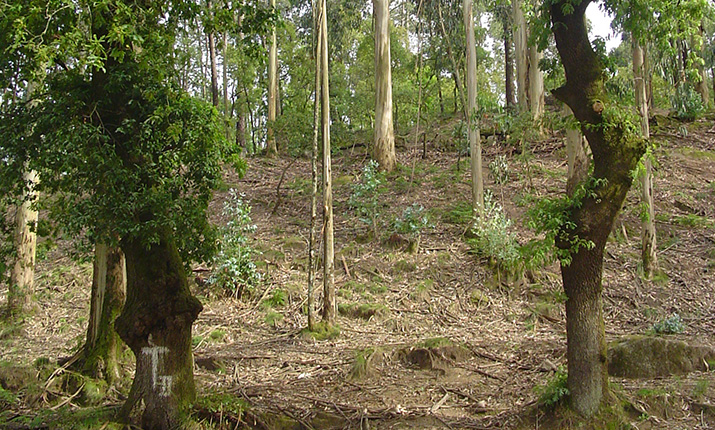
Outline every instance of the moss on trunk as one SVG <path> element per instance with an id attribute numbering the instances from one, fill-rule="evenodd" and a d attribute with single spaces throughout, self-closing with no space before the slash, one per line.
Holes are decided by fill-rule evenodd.
<path id="1" fill-rule="evenodd" d="M 142 400 L 145 407 L 141 420 L 143 428 L 167 430 L 182 427 L 186 409 L 196 396 L 193 375 L 193 358 L 191 348 L 191 327 L 202 308 L 200 302 L 191 294 L 180 256 L 169 232 L 163 232 L 160 236 L 158 243 L 147 245 L 136 239 L 126 239 L 121 243 L 126 256 L 127 278 L 127 301 L 121 314 L 115 324 L 117 331 L 136 356 L 136 372 L 130 395 L 122 411 L 126 418 L 138 401 Z"/>
<path id="2" fill-rule="evenodd" d="M 595 186 L 580 203 L 574 205 L 569 216 L 573 228 L 561 232 L 557 247 L 571 252 L 571 263 L 561 265 L 564 288 L 567 298 L 568 387 L 572 409 L 585 416 L 592 416 L 598 409 L 603 399 L 608 393 L 607 356 L 602 306 L 602 264 L 605 245 L 632 181 L 631 173 L 645 151 L 645 142 L 635 134 L 633 124 L 608 103 L 604 86 L 604 68 L 589 42 L 584 14 L 591 0 L 583 0 L 574 4 L 569 0 L 554 2 L 550 8 L 553 32 L 566 75 L 566 84 L 554 91 L 554 95 L 571 108 L 587 139 L 593 155 Z M 588 241 L 592 246 L 573 249 L 573 243 Z"/>

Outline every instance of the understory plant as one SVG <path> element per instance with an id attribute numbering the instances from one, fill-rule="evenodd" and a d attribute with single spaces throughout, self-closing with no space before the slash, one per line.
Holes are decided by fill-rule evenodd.
<path id="1" fill-rule="evenodd" d="M 375 238 L 377 235 L 378 226 L 380 211 L 380 201 L 379 197 L 380 191 L 380 186 L 384 181 L 384 175 L 378 171 L 378 163 L 371 159 L 363 168 L 361 173 L 359 182 L 352 186 L 352 194 L 349 200 L 349 206 L 356 211 L 360 221 L 369 226 Z"/>
<path id="2" fill-rule="evenodd" d="M 675 111 L 675 114 L 678 119 L 686 121 L 693 121 L 702 115 L 705 110 L 701 96 L 695 90 L 691 84 L 685 83 L 677 87 L 674 95 L 672 99 L 672 105 Z"/>
<path id="3" fill-rule="evenodd" d="M 517 238 L 512 229 L 512 222 L 505 214 L 502 207 L 496 200 L 491 192 L 487 191 L 484 196 L 484 215 L 475 218 L 471 228 L 473 236 L 468 242 L 474 253 L 486 257 L 499 269 L 508 273 L 515 273 L 519 271 L 521 264 L 521 258 Z"/>
<path id="4" fill-rule="evenodd" d="M 422 230 L 433 227 L 424 208 L 421 204 L 414 203 L 403 211 L 402 216 L 394 220 L 394 228 L 396 233 L 404 234 L 410 238 L 410 244 L 409 251 L 414 253 L 418 251 Z"/>
<path id="5" fill-rule="evenodd" d="M 223 208 L 222 215 L 228 220 L 225 226 L 221 230 L 220 249 L 213 262 L 213 272 L 208 280 L 209 284 L 217 287 L 229 295 L 240 298 L 246 290 L 251 291 L 261 282 L 262 277 L 251 258 L 257 253 L 248 242 L 248 235 L 256 231 L 256 225 L 252 223 L 250 215 L 251 207 L 244 202 L 242 196 L 235 189 L 231 189 Z"/>

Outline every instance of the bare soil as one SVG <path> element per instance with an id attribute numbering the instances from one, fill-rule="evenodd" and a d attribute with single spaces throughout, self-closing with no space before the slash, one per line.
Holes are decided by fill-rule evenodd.
<path id="1" fill-rule="evenodd" d="M 307 428 L 451 428 L 549 428 L 547 413 L 537 407 L 537 388 L 552 380 L 557 369 L 566 366 L 564 298 L 557 264 L 546 267 L 519 283 L 498 279 L 486 259 L 470 254 L 464 237 L 468 224 L 448 222 L 457 204 L 469 202 L 470 180 L 465 160 L 459 165 L 447 138 L 428 143 L 426 156 L 409 142 L 398 146 L 399 171 L 389 175 L 381 195 L 380 237 L 368 238 L 368 230 L 347 203 L 367 156 L 363 147 L 347 148 L 333 154 L 333 173 L 335 200 L 335 278 L 339 304 L 384 304 L 373 316 L 339 315 L 340 335 L 322 342 L 300 333 L 306 327 L 307 243 L 310 206 L 310 168 L 309 159 L 252 158 L 245 178 L 227 172 L 226 183 L 244 194 L 258 228 L 250 243 L 263 253 L 256 257 L 266 282 L 241 300 L 221 295 L 205 286 L 193 286 L 205 305 L 194 328 L 197 384 L 201 395 L 221 393 L 243 399 L 257 411 L 287 417 Z M 715 131 L 710 120 L 688 124 L 687 136 L 679 135 L 676 126 L 657 128 L 655 192 L 660 270 L 653 280 L 644 280 L 637 274 L 640 255 L 639 190 L 631 191 L 606 250 L 604 269 L 604 312 L 608 340 L 651 331 L 654 324 L 678 312 L 686 331 L 673 337 L 696 345 L 715 346 Z M 29 364 L 39 357 L 57 358 L 69 355 L 83 341 L 88 312 L 91 266 L 64 257 L 65 249 L 56 249 L 38 264 L 36 311 L 19 332 L 1 339 L 0 361 Z M 613 389 L 633 406 L 632 429 L 715 429 L 715 370 L 649 380 L 611 379 Z M 486 174 L 486 185 L 503 205 L 522 243 L 534 236 L 523 224 L 530 198 L 560 195 L 565 188 L 566 158 L 562 137 L 555 135 L 531 144 L 530 155 L 518 155 L 498 141 L 484 144 L 484 166 L 500 154 L 509 154 L 510 181 L 499 186 Z M 435 227 L 422 235 L 420 251 L 414 255 L 389 246 L 393 219 L 414 202 L 425 206 Z M 267 307 L 264 300 L 280 288 L 288 297 L 284 306 Z M 216 222 L 228 191 L 218 192 L 212 206 Z M 447 135 L 449 126 L 427 133 Z M 0 289 L 0 302 L 5 301 L 5 286 Z M 194 275 L 204 279 L 208 273 L 199 270 Z M 23 406 L 32 410 L 43 405 Z"/>

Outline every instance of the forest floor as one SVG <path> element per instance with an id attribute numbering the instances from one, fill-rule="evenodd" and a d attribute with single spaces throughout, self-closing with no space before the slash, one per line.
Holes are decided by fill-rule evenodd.
<path id="1" fill-rule="evenodd" d="M 307 245 L 310 208 L 310 159 L 251 158 L 245 178 L 227 173 L 225 190 L 218 193 L 211 207 L 217 221 L 230 187 L 243 194 L 257 228 L 249 243 L 262 253 L 254 258 L 265 279 L 259 288 L 239 299 L 222 295 L 200 282 L 192 287 L 205 306 L 194 327 L 197 384 L 204 408 L 198 412 L 205 428 L 235 428 L 237 416 L 227 406 L 218 413 L 208 413 L 210 402 L 228 404 L 233 397 L 257 412 L 242 419 L 279 428 L 278 422 L 300 422 L 299 428 L 421 428 L 560 428 L 568 417 L 549 427 L 546 409 L 537 407 L 539 395 L 566 363 L 564 296 L 557 263 L 533 272 L 519 283 L 498 278 L 486 259 L 472 253 L 464 237 L 470 226 L 468 159 L 458 164 L 451 137 L 451 122 L 427 132 L 427 152 L 404 142 L 398 145 L 398 168 L 380 188 L 379 230 L 375 238 L 347 203 L 367 157 L 364 146 L 337 150 L 333 157 L 335 224 L 335 279 L 339 307 L 339 336 L 321 341 L 306 335 Z M 683 319 L 684 332 L 667 337 L 715 348 L 715 128 L 711 120 L 682 125 L 667 121 L 655 129 L 656 148 L 655 192 L 659 271 L 651 281 L 639 276 L 640 245 L 639 190 L 634 185 L 606 249 L 604 265 L 604 314 L 608 342 L 630 335 L 653 335 L 653 325 L 677 314 Z M 54 362 L 82 344 L 88 314 L 91 263 L 78 263 L 56 249 L 40 256 L 37 275 L 36 311 L 20 332 L 0 338 L 0 361 L 30 365 L 42 356 Z M 647 379 L 611 378 L 611 388 L 631 406 L 630 429 L 715 429 L 715 370 Z M 563 137 L 556 135 L 529 144 L 528 154 L 519 154 L 496 138 L 484 141 L 484 165 L 506 153 L 511 177 L 504 185 L 495 184 L 491 175 L 485 175 L 485 185 L 502 205 L 521 243 L 534 236 L 525 226 L 527 207 L 538 198 L 561 195 L 565 187 L 567 165 Z M 422 233 L 420 251 L 414 255 L 401 248 L 392 221 L 414 202 L 424 206 L 434 227 Z M 38 408 L 80 408 L 69 394 L 43 406 L 23 404 L 21 395 L 8 407 L 16 416 L 37 413 Z M 321 280 L 316 281 L 316 304 L 321 304 Z M 208 275 L 199 269 L 194 275 L 205 279 Z M 0 303 L 5 301 L 6 290 L 0 290 Z"/>

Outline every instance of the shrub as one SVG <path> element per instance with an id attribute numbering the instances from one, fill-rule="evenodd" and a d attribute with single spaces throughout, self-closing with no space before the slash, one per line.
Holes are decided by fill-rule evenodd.
<path id="1" fill-rule="evenodd" d="M 423 206 L 419 204 L 415 203 L 405 209 L 401 217 L 397 218 L 394 222 L 394 227 L 396 232 L 413 236 L 420 234 L 423 229 L 433 227 Z"/>
<path id="2" fill-rule="evenodd" d="M 488 166 L 495 183 L 500 184 L 504 184 L 508 182 L 509 178 L 509 166 L 505 155 L 499 155 L 491 162 L 490 162 Z"/>
<path id="3" fill-rule="evenodd" d="M 705 110 L 701 97 L 695 90 L 691 84 L 683 83 L 676 90 L 671 102 L 677 118 L 686 121 L 692 121 L 698 118 Z"/>
<path id="4" fill-rule="evenodd" d="M 569 391 L 567 387 L 567 373 L 561 366 L 552 379 L 544 386 L 535 387 L 536 392 L 539 397 L 538 401 L 541 406 L 547 408 L 552 408 L 558 404 L 569 395 Z"/>
<path id="5" fill-rule="evenodd" d="M 654 324 L 652 329 L 655 333 L 660 334 L 679 334 L 684 332 L 685 326 L 679 314 L 675 313 L 669 317 Z"/>
<path id="6" fill-rule="evenodd" d="M 501 269 L 510 272 L 516 272 L 520 263 L 520 255 L 515 233 L 511 229 L 512 222 L 506 217 L 500 204 L 496 202 L 491 192 L 486 192 L 484 198 L 484 215 L 475 219 L 471 229 L 475 237 L 467 241 L 474 253 L 490 258 Z"/>
<path id="7" fill-rule="evenodd" d="M 224 204 L 222 215 L 228 218 L 226 226 L 221 229 L 220 250 L 214 259 L 212 275 L 208 278 L 208 283 L 217 287 L 229 294 L 239 298 L 246 289 L 251 290 L 259 284 L 262 278 L 255 264 L 252 260 L 252 256 L 257 253 L 248 243 L 248 234 L 253 233 L 256 229 L 250 217 L 251 207 L 244 203 L 240 194 L 232 188 L 229 192 L 229 197 Z"/>
<path id="8" fill-rule="evenodd" d="M 379 194 L 379 187 L 384 181 L 384 175 L 378 171 L 378 164 L 373 160 L 371 160 L 363 167 L 359 182 L 352 187 L 352 194 L 349 200 L 349 206 L 357 212 L 360 221 L 368 225 L 376 237 L 378 224 L 380 207 Z"/>

